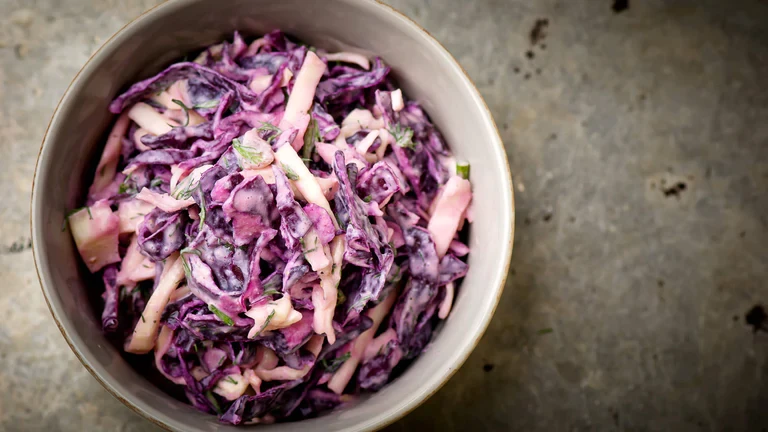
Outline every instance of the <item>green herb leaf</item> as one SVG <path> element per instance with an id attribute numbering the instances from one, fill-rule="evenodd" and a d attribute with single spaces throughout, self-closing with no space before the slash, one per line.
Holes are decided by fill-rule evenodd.
<path id="1" fill-rule="evenodd" d="M 267 291 L 273 291 L 278 294 L 277 286 L 278 288 L 282 282 L 277 278 L 273 278 L 269 280 L 269 282 L 262 286 L 265 291 L 265 295 Z"/>
<path id="2" fill-rule="evenodd" d="M 326 370 L 332 372 L 338 370 L 344 362 L 346 362 L 351 356 L 351 352 L 347 352 L 340 357 L 327 361 L 324 359 L 320 362 Z"/>
<path id="3" fill-rule="evenodd" d="M 260 335 L 269 324 L 274 316 L 276 312 L 274 309 L 273 309 L 258 332 L 257 331 L 256 336 Z"/>
<path id="4" fill-rule="evenodd" d="M 413 130 L 408 127 L 404 127 L 399 124 L 395 124 L 389 131 L 395 140 L 397 145 L 400 147 L 413 149 L 415 145 L 412 140 L 413 136 Z"/>
<path id="5" fill-rule="evenodd" d="M 175 189 L 171 194 L 172 197 L 179 200 L 185 200 L 190 198 L 199 185 L 199 180 L 196 184 L 192 181 L 194 180 L 191 175 L 189 175 L 178 183 Z"/>
<path id="6" fill-rule="evenodd" d="M 205 393 L 206 397 L 213 407 L 217 414 L 222 414 L 222 411 L 220 406 L 213 393 L 210 390 Z"/>
<path id="7" fill-rule="evenodd" d="M 180 258 L 182 261 L 182 265 L 186 276 L 189 280 L 191 277 L 191 269 L 185 257 L 186 254 L 193 254 L 201 256 L 201 251 L 191 248 L 185 248 L 180 251 Z M 165 260 L 164 263 L 165 265 Z"/>
<path id="8" fill-rule="evenodd" d="M 369 195 L 365 197 L 364 196 L 363 201 L 366 203 L 370 203 L 372 201 L 372 197 L 373 196 Z"/>
<path id="9" fill-rule="evenodd" d="M 134 196 L 138 192 L 135 186 L 130 184 L 133 180 L 131 175 L 128 175 L 119 186 L 118 191 L 119 194 L 123 194 L 127 193 Z"/>
<path id="10" fill-rule="evenodd" d="M 142 322 L 146 322 L 145 317 L 143 315 L 143 313 L 140 315 L 141 317 Z"/>
<path id="11" fill-rule="evenodd" d="M 467 163 L 462 163 L 460 162 L 456 164 L 456 169 L 457 175 L 461 176 L 462 178 L 467 179 L 469 178 L 470 170 L 470 165 Z"/>
<path id="12" fill-rule="evenodd" d="M 543 328 L 545 329 L 541 329 L 536 332 L 540 335 L 548 334 L 553 332 L 554 330 L 551 328 Z"/>
<path id="13" fill-rule="evenodd" d="M 314 118 L 311 118 L 309 125 L 304 136 L 304 145 L 302 149 L 302 157 L 307 160 L 311 159 L 312 153 L 315 146 L 315 142 L 321 141 L 318 127 L 317 122 Z"/>
<path id="14" fill-rule="evenodd" d="M 185 127 L 189 125 L 189 110 L 192 108 L 187 107 L 183 102 L 177 99 L 172 99 L 172 102 L 178 105 L 184 110 L 186 117 L 185 122 L 183 126 Z"/>
<path id="15" fill-rule="evenodd" d="M 269 290 L 265 290 L 263 293 L 264 296 L 269 296 L 277 294 L 279 294 L 279 291 L 275 289 L 267 289 Z"/>
<path id="16" fill-rule="evenodd" d="M 340 290 L 338 290 L 337 293 L 337 300 L 336 304 L 339 305 L 344 304 L 346 301 L 346 295 Z"/>
<path id="17" fill-rule="evenodd" d="M 200 211 L 199 215 L 200 219 L 199 225 L 199 229 L 202 230 L 207 214 L 206 206 L 206 202 L 204 194 L 200 191 L 199 196 L 201 202 L 200 203 Z"/>
<path id="18" fill-rule="evenodd" d="M 295 181 L 299 180 L 299 176 L 288 166 L 284 164 L 281 164 L 282 168 L 285 173 L 287 178 L 291 180 Z"/>
<path id="19" fill-rule="evenodd" d="M 396 268 L 396 272 L 391 278 L 387 280 L 388 283 L 393 284 L 397 283 L 401 280 L 401 275 L 402 267 L 395 264 L 392 265 L 397 267 Z"/>
<path id="20" fill-rule="evenodd" d="M 70 211 L 66 214 L 62 223 L 62 227 L 61 230 L 62 232 L 66 230 L 66 226 L 69 218 L 76 213 L 81 211 L 84 209 L 86 209 L 88 213 L 89 217 L 90 220 L 94 220 L 89 207 L 85 206 L 83 207 L 77 208 Z"/>
<path id="21" fill-rule="evenodd" d="M 258 128 L 257 131 L 262 132 L 267 132 L 268 135 L 270 135 L 266 140 L 271 144 L 274 140 L 282 131 L 282 130 L 277 127 L 269 122 L 264 122 L 261 127 Z"/>
<path id="22" fill-rule="evenodd" d="M 209 310 L 215 314 L 219 319 L 225 323 L 230 326 L 234 326 L 234 322 L 231 317 L 230 317 L 221 311 L 215 306 L 211 304 L 209 305 L 208 306 Z"/>
<path id="23" fill-rule="evenodd" d="M 258 130 L 260 132 L 268 131 L 271 132 L 283 132 L 278 127 L 269 122 L 265 122 L 263 123 L 262 123 Z"/>
<path id="24" fill-rule="evenodd" d="M 220 101 L 217 99 L 211 99 L 207 101 L 199 104 L 194 105 L 193 108 L 198 109 L 206 109 L 213 108 L 219 105 Z"/>
<path id="25" fill-rule="evenodd" d="M 164 182 L 164 180 L 160 178 L 154 178 L 150 183 L 150 188 L 155 188 L 161 186 Z"/>
<path id="26" fill-rule="evenodd" d="M 355 309 L 364 307 L 369 300 L 371 296 L 362 296 L 359 300 L 352 305 L 350 307 L 348 310 L 353 310 Z"/>
<path id="27" fill-rule="evenodd" d="M 231 377 L 229 376 L 227 376 L 224 380 L 236 385 L 239 383 Z"/>
<path id="28" fill-rule="evenodd" d="M 232 142 L 232 146 L 237 152 L 242 157 L 246 160 L 254 164 L 259 164 L 263 162 L 264 158 L 263 153 L 258 151 L 254 148 L 248 146 L 244 146 L 240 140 L 236 138 Z"/>

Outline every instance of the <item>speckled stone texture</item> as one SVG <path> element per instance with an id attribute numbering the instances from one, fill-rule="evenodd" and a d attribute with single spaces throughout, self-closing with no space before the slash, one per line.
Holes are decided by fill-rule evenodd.
<path id="1" fill-rule="evenodd" d="M 768 427 L 768 333 L 753 333 L 743 317 L 754 305 L 768 301 L 766 257 L 768 253 L 768 86 L 768 2 L 759 0 L 629 1 L 629 8 L 615 13 L 612 0 L 391 0 L 391 4 L 422 24 L 458 58 L 485 98 L 501 130 L 514 175 L 518 225 L 512 267 L 504 296 L 486 335 L 463 368 L 434 397 L 389 430 L 664 431 L 758 431 Z M 76 360 L 53 323 L 39 289 L 29 243 L 28 202 L 35 160 L 48 119 L 69 81 L 94 50 L 126 22 L 156 2 L 152 1 L 84 0 L 0 0 L 0 12 L 0 304 L 0 430 L 125 431 L 157 430 L 106 393 Z"/>

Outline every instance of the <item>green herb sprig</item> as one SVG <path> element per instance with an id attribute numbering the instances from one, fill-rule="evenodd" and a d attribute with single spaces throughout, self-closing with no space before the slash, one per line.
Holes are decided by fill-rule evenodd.
<path id="1" fill-rule="evenodd" d="M 259 336 L 267 327 L 270 323 L 274 316 L 276 312 L 274 309 L 273 309 L 267 318 L 262 326 L 256 334 L 256 336 Z"/>
<path id="2" fill-rule="evenodd" d="M 332 372 L 338 370 L 344 362 L 346 362 L 351 356 L 351 352 L 347 352 L 339 357 L 328 361 L 324 359 L 320 361 L 325 370 Z"/>
<path id="3" fill-rule="evenodd" d="M 457 175 L 458 175 L 465 179 L 469 179 L 470 171 L 470 167 L 469 163 L 459 162 L 458 161 L 456 165 L 456 169 Z"/>
<path id="4" fill-rule="evenodd" d="M 412 140 L 414 133 L 412 129 L 408 127 L 404 127 L 398 123 L 391 127 L 388 131 L 392 135 L 396 142 L 399 147 L 412 149 L 416 147 Z"/>
<path id="5" fill-rule="evenodd" d="M 172 102 L 178 105 L 184 110 L 186 118 L 185 121 L 186 122 L 182 125 L 185 127 L 189 125 L 189 123 L 190 117 L 189 112 L 192 108 L 187 107 L 183 102 L 177 99 L 172 99 Z"/>
<path id="6" fill-rule="evenodd" d="M 264 157 L 263 153 L 258 151 L 252 147 L 246 146 L 236 137 L 232 142 L 233 147 L 242 158 L 256 165 L 260 164 L 264 161 Z"/>
<path id="7" fill-rule="evenodd" d="M 234 322 L 231 317 L 230 317 L 215 306 L 211 304 L 208 305 L 209 310 L 215 314 L 219 319 L 225 323 L 230 326 L 234 326 Z"/>
<path id="8" fill-rule="evenodd" d="M 256 130 L 259 132 L 265 133 L 268 135 L 267 142 L 272 145 L 274 141 L 278 135 L 282 133 L 282 130 L 273 124 L 269 122 L 264 122 L 261 127 Z"/>

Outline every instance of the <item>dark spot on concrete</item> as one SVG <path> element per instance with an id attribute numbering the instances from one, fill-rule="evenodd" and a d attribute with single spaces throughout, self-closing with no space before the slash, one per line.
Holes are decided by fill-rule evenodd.
<path id="1" fill-rule="evenodd" d="M 9 254 L 16 254 L 32 248 L 32 242 L 31 238 L 27 238 L 29 239 L 17 241 L 8 246 L 3 246 L 5 247 L 0 248 L 0 255 Z"/>
<path id="2" fill-rule="evenodd" d="M 679 197 L 687 188 L 686 183 L 682 182 L 677 182 L 677 183 L 669 187 L 661 189 L 665 197 L 670 197 L 674 196 Z"/>
<path id="3" fill-rule="evenodd" d="M 518 67 L 514 67 L 513 70 L 514 73 L 516 74 L 520 73 L 520 68 Z"/>
<path id="4" fill-rule="evenodd" d="M 696 178 L 692 175 L 687 175 L 689 176 L 686 176 L 689 181 L 692 181 Z"/>
<path id="5" fill-rule="evenodd" d="M 542 50 L 546 50 L 547 46 L 546 44 L 542 43 L 540 46 L 540 47 Z"/>
<path id="6" fill-rule="evenodd" d="M 643 93 L 642 92 L 639 96 L 639 101 L 641 101 L 641 102 L 646 100 L 646 95 Z"/>
<path id="7" fill-rule="evenodd" d="M 744 238 L 746 234 L 745 230 L 744 232 L 743 230 L 742 232 L 740 232 L 739 236 L 741 237 L 739 238 Z"/>
<path id="8" fill-rule="evenodd" d="M 513 268 L 510 269 L 510 274 L 511 276 L 515 276 L 516 274 L 516 270 Z"/>
<path id="9" fill-rule="evenodd" d="M 658 287 L 662 288 L 663 287 L 665 286 L 665 282 L 663 280 L 659 279 L 657 282 Z"/>
<path id="10" fill-rule="evenodd" d="M 559 362 L 555 364 L 555 365 L 559 375 L 564 379 L 569 382 L 573 384 L 579 383 L 583 377 L 583 372 L 581 368 L 576 364 L 572 362 Z"/>
<path id="11" fill-rule="evenodd" d="M 539 75 L 543 72 L 542 71 L 541 68 L 537 68 L 535 71 L 536 74 Z"/>
<path id="12" fill-rule="evenodd" d="M 707 167 L 705 170 L 705 172 L 704 177 L 708 179 L 711 178 L 712 172 L 712 171 L 711 167 Z"/>
<path id="13" fill-rule="evenodd" d="M 614 13 L 620 13 L 628 9 L 629 9 L 629 0 L 614 0 L 613 2 L 612 9 Z"/>
<path id="14" fill-rule="evenodd" d="M 487 363 L 483 365 L 483 368 L 484 372 L 491 372 L 493 369 L 495 365 L 491 363 Z"/>
<path id="15" fill-rule="evenodd" d="M 27 49 L 25 45 L 21 44 L 16 44 L 14 47 L 14 53 L 16 58 L 19 59 L 23 59 L 26 57 Z"/>
<path id="16" fill-rule="evenodd" d="M 662 186 L 666 184 L 666 179 L 664 179 L 662 178 L 660 182 L 660 183 Z"/>
<path id="17" fill-rule="evenodd" d="M 550 140 L 556 140 L 558 137 L 559 136 L 555 133 L 552 133 L 549 137 Z"/>
<path id="18" fill-rule="evenodd" d="M 529 59 L 533 59 L 535 56 L 534 52 L 531 50 L 529 50 L 525 52 L 525 56 Z"/>
<path id="19" fill-rule="evenodd" d="M 614 424 L 618 427 L 620 418 L 619 417 L 619 411 L 617 410 L 611 410 L 611 413 Z"/>
<path id="20" fill-rule="evenodd" d="M 526 216 L 524 219 L 524 223 L 525 225 L 529 225 L 531 224 L 531 220 L 530 217 Z"/>
<path id="21" fill-rule="evenodd" d="M 576 217 L 574 216 L 570 216 L 568 220 L 569 220 L 570 223 L 574 223 L 576 221 Z"/>
<path id="22" fill-rule="evenodd" d="M 739 316 L 738 315 L 734 315 L 733 317 L 733 321 L 736 322 L 740 321 L 739 320 Z"/>
<path id="23" fill-rule="evenodd" d="M 652 182 L 650 183 L 650 187 L 653 191 L 656 187 L 656 186 L 655 182 Z"/>
<path id="24" fill-rule="evenodd" d="M 506 130 L 508 130 L 509 126 L 508 123 L 505 122 L 503 125 L 503 129 Z"/>
<path id="25" fill-rule="evenodd" d="M 531 45 L 535 45 L 542 41 L 546 36 L 546 30 L 549 23 L 549 20 L 545 18 L 541 19 L 537 19 L 534 24 L 530 31 L 529 37 Z"/>
<path id="26" fill-rule="evenodd" d="M 554 214 L 550 211 L 548 211 L 542 216 L 542 220 L 545 222 L 549 222 L 552 219 L 553 215 Z"/>
<path id="27" fill-rule="evenodd" d="M 654 361 L 658 360 L 658 356 L 657 354 L 653 354 L 652 356 L 653 360 L 656 360 Z"/>
<path id="28" fill-rule="evenodd" d="M 747 325 L 753 327 L 753 332 L 756 333 L 761 330 L 764 331 L 768 331 L 768 327 L 766 325 L 766 320 L 768 320 L 768 316 L 764 309 L 761 305 L 755 305 L 749 310 L 745 316 L 745 321 Z"/>
<path id="29" fill-rule="evenodd" d="M 494 78 L 491 77 L 488 82 L 489 85 L 493 85 L 495 81 Z"/>
<path id="30" fill-rule="evenodd" d="M 527 74 L 524 74 L 523 78 L 527 80 L 530 79 L 531 75 L 530 73 L 525 73 Z"/>

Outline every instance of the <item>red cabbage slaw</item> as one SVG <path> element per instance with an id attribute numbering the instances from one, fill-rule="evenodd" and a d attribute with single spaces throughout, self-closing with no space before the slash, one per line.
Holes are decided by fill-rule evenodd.
<path id="1" fill-rule="evenodd" d="M 88 191 L 86 207 L 70 213 L 68 222 L 77 247 L 88 269 L 104 280 L 102 328 L 133 355 L 153 354 L 156 369 L 171 382 L 182 386 L 192 406 L 235 425 L 309 418 L 343 405 L 362 392 L 379 390 L 427 348 L 435 325 L 448 316 L 458 281 L 466 275 L 468 247 L 459 239 L 471 219 L 469 165 L 455 161 L 440 134 L 417 102 L 406 100 L 382 61 L 351 53 L 326 53 L 293 41 L 277 30 L 247 44 L 238 33 L 229 41 L 209 47 L 193 61 L 175 63 L 157 75 L 133 85 L 109 105 L 117 116 Z"/>

